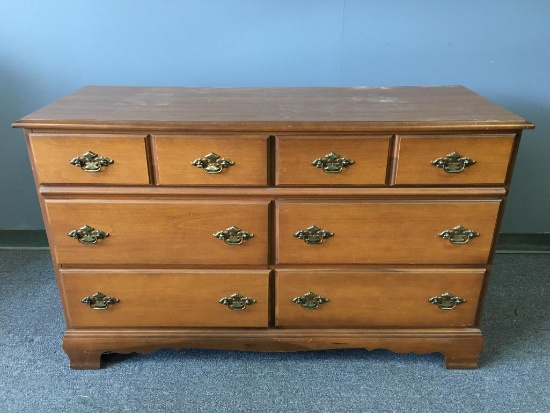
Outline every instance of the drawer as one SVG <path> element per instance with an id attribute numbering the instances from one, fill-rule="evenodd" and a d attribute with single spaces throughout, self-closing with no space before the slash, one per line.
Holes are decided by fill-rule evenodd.
<path id="1" fill-rule="evenodd" d="M 268 327 L 268 299 L 269 271 L 174 271 L 154 272 L 133 270 L 123 271 L 65 271 L 61 270 L 61 288 L 69 326 L 74 327 Z M 108 299 L 95 296 L 96 292 L 119 301 L 109 304 Z M 224 298 L 228 299 L 227 305 L 218 302 Z M 102 309 L 95 309 L 91 306 L 107 307 Z M 246 303 L 245 298 L 256 301 Z M 230 305 L 241 310 L 231 310 Z M 242 297 L 230 297 L 239 293 Z M 81 301 L 88 297 L 87 303 Z"/>
<path id="2" fill-rule="evenodd" d="M 484 270 L 447 270 L 431 270 L 378 272 L 342 271 L 278 271 L 276 278 L 276 323 L 279 327 L 308 328 L 316 327 L 328 328 L 407 327 L 466 327 L 474 325 L 480 292 L 482 287 Z M 440 297 L 443 302 L 445 292 L 465 300 L 451 309 L 443 309 L 428 300 L 433 297 Z"/>
<path id="3" fill-rule="evenodd" d="M 267 136 L 236 136 L 226 137 L 199 135 L 169 136 L 155 135 L 153 140 L 158 171 L 158 184 L 163 185 L 185 185 L 266 186 L 268 170 Z"/>
<path id="4" fill-rule="evenodd" d="M 493 238 L 500 201 L 461 201 L 345 202 L 278 202 L 276 215 L 278 239 L 277 246 L 277 263 L 284 264 L 380 264 L 384 263 L 421 264 L 483 264 L 487 262 Z M 447 230 L 452 231 L 457 225 L 479 233 L 478 237 L 472 238 L 461 244 L 454 244 L 438 235 Z M 323 239 L 323 229 L 334 235 Z M 459 236 L 455 236 L 454 241 L 460 241 Z"/>
<path id="5" fill-rule="evenodd" d="M 281 136 L 277 137 L 276 183 L 281 186 L 302 185 L 327 185 L 331 186 L 346 185 L 362 186 L 367 185 L 384 185 L 386 181 L 390 136 L 380 136 L 349 137 L 339 136 L 315 136 L 301 137 Z M 353 164 L 347 165 L 345 159 L 353 161 Z M 311 163 L 315 162 L 317 166 Z"/>
<path id="6" fill-rule="evenodd" d="M 501 184 L 506 180 L 508 166 L 513 148 L 515 135 L 456 135 L 430 136 L 424 135 L 412 136 L 400 136 L 399 145 L 399 154 L 396 178 L 396 184 L 441 185 Z M 475 161 L 472 165 L 466 158 Z M 432 164 L 439 159 L 438 166 Z M 467 160 L 459 161 L 460 157 Z M 454 153 L 459 154 L 448 157 Z"/>
<path id="7" fill-rule="evenodd" d="M 145 137 L 137 135 L 67 134 L 47 134 L 29 133 L 29 141 L 37 182 L 41 184 L 108 184 L 131 185 L 145 185 L 150 183 L 147 160 Z"/>
<path id="8" fill-rule="evenodd" d="M 53 238 L 53 249 L 59 263 L 70 264 L 196 264 L 210 265 L 233 264 L 267 265 L 268 237 L 268 201 L 237 202 L 221 199 L 214 201 L 181 201 L 177 200 L 153 201 L 92 199 L 86 200 L 60 200 L 50 199 L 45 202 L 50 234 Z M 102 239 L 98 236 L 95 244 L 93 231 L 102 231 L 110 235 Z M 66 234 L 88 226 L 71 237 Z M 232 226 L 242 231 L 229 230 Z M 81 243 L 79 237 L 87 243 Z"/>

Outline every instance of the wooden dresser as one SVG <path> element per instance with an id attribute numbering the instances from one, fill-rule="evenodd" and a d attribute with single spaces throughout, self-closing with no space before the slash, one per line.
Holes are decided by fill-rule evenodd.
<path id="1" fill-rule="evenodd" d="M 290 351 L 345 348 L 388 349 L 395 352 L 444 353 L 447 368 L 476 368 L 483 341 L 479 325 L 499 228 L 522 129 L 534 128 L 530 123 L 461 86 L 438 87 L 352 88 L 180 88 L 86 87 L 16 122 L 13 126 L 24 128 L 67 323 L 63 344 L 72 368 L 99 368 L 102 353 L 148 352 L 162 348 L 206 348 L 263 351 Z"/>

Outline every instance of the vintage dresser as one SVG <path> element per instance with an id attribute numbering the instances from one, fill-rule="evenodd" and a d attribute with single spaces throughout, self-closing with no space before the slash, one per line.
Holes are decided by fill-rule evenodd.
<path id="1" fill-rule="evenodd" d="M 163 348 L 204 348 L 261 351 L 290 351 L 345 348 L 388 349 L 397 353 L 443 352 L 447 368 L 476 368 L 483 341 L 479 325 L 497 238 L 521 133 L 534 125 L 461 86 L 375 88 L 186 88 L 86 87 L 16 122 L 14 127 L 24 128 L 67 324 L 63 345 L 73 369 L 99 368 L 102 353 L 148 352 Z"/>

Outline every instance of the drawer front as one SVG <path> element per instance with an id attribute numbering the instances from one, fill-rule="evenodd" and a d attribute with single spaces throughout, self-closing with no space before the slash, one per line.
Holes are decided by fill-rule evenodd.
<path id="1" fill-rule="evenodd" d="M 53 237 L 54 252 L 60 264 L 197 264 L 210 265 L 229 264 L 256 265 L 267 264 L 268 238 L 268 202 L 235 202 L 220 199 L 215 202 L 199 201 L 188 202 L 171 200 L 162 202 L 119 200 L 45 200 L 50 233 Z M 83 234 L 84 230 L 74 234 L 74 238 L 66 234 L 86 226 L 110 234 L 105 238 L 99 238 L 96 243 L 81 243 L 77 238 L 86 236 L 85 241 L 94 241 L 93 234 Z M 234 226 L 253 235 L 247 238 L 247 234 L 229 231 L 216 236 L 212 236 Z M 222 239 L 225 233 L 227 241 Z"/>
<path id="2" fill-rule="evenodd" d="M 246 136 L 228 137 L 197 135 L 175 136 L 167 136 L 155 135 L 154 142 L 158 172 L 158 181 L 160 185 L 213 185 L 236 186 L 244 185 L 253 186 L 266 186 L 268 169 L 267 136 Z M 223 158 L 227 162 L 220 162 Z"/>
<path id="3" fill-rule="evenodd" d="M 293 137 L 287 136 L 277 137 L 277 166 L 276 179 L 277 185 L 328 185 L 332 186 L 341 185 L 384 185 L 386 182 L 388 153 L 389 149 L 390 135 L 386 136 L 373 136 L 353 138 L 338 136 L 308 137 Z M 325 156 L 332 153 L 340 156 L 338 158 Z M 348 165 L 344 159 L 351 160 L 353 164 Z"/>
<path id="4" fill-rule="evenodd" d="M 277 262 L 281 264 L 381 264 L 385 263 L 420 264 L 482 264 L 487 262 L 493 238 L 500 201 L 411 202 L 349 202 L 345 203 L 281 202 L 277 203 Z M 451 230 L 459 225 L 481 234 L 463 244 L 454 244 L 438 235 L 447 230 Z M 334 235 L 323 239 L 322 232 L 307 228 L 313 226 L 328 231 Z"/>
<path id="5" fill-rule="evenodd" d="M 38 183 L 45 184 L 100 184 L 143 185 L 150 183 L 147 160 L 145 137 L 136 135 L 96 135 L 63 134 L 57 135 L 32 133 L 28 136 Z"/>
<path id="6" fill-rule="evenodd" d="M 399 143 L 399 154 L 396 179 L 396 184 L 443 185 L 500 184 L 505 182 L 510 159 L 514 142 L 514 135 L 476 136 L 456 135 L 458 136 L 401 136 Z M 466 166 L 464 161 L 457 160 L 447 156 L 457 152 L 456 158 L 467 158 L 476 162 L 472 164 L 466 159 Z M 439 166 L 435 166 L 433 162 L 439 159 Z"/>
<path id="7" fill-rule="evenodd" d="M 68 324 L 72 327 L 268 327 L 268 271 L 157 272 L 121 271 L 61 271 L 61 285 L 63 298 L 67 312 Z M 98 292 L 119 301 L 105 305 L 106 298 L 100 299 L 93 296 Z M 234 302 L 228 301 L 227 305 L 220 303 L 220 299 L 229 298 L 236 293 L 241 294 L 243 298 L 234 297 Z M 239 309 L 246 298 L 256 301 L 244 303 L 244 308 L 240 310 L 229 309 L 229 305 Z M 92 305 L 98 307 L 108 307 L 101 309 L 93 309 Z M 88 303 L 81 302 L 88 297 Z"/>
<path id="8" fill-rule="evenodd" d="M 474 325 L 476 312 L 484 274 L 484 270 L 419 270 L 414 272 L 347 272 L 329 271 L 321 272 L 279 271 L 276 276 L 276 322 L 279 327 L 309 328 L 314 327 L 326 328 L 395 327 L 466 327 Z M 444 310 L 427 300 L 433 297 L 442 297 L 445 292 L 466 300 L 453 308 Z M 308 297 L 306 293 L 315 293 Z M 324 304 L 322 298 L 328 299 Z"/>

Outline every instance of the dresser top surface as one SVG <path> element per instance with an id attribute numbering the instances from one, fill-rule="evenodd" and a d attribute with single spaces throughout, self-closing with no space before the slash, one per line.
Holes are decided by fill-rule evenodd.
<path id="1" fill-rule="evenodd" d="M 137 129 L 156 128 L 162 130 L 178 129 L 257 130 L 304 130 L 330 131 L 336 128 L 344 131 L 469 129 L 529 129 L 533 127 L 531 123 L 462 86 L 317 88 L 188 88 L 87 86 L 19 120 L 12 126 L 30 128 L 57 128 L 66 129 L 77 128 L 98 129 L 108 127 L 116 129 Z"/>

